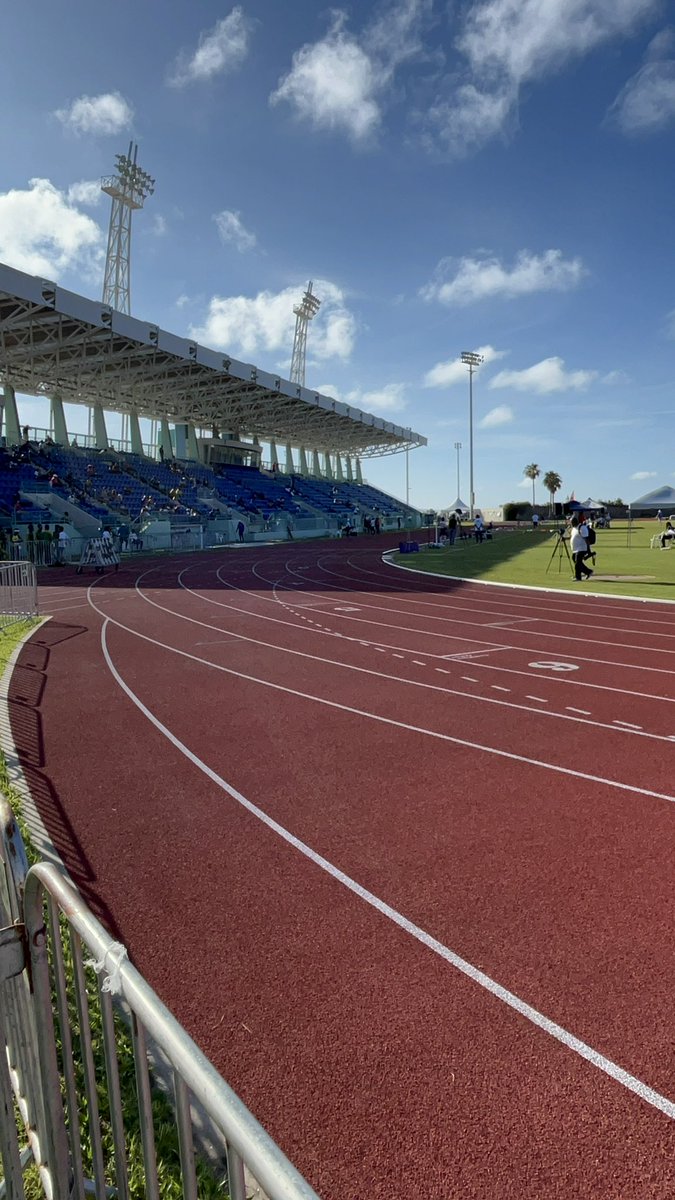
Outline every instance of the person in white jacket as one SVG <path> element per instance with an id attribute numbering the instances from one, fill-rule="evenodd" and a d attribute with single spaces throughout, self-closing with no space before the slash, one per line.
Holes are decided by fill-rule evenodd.
<path id="1" fill-rule="evenodd" d="M 584 558 L 588 549 L 587 540 L 580 531 L 578 518 L 574 516 L 571 521 L 570 546 L 574 562 L 575 576 L 576 581 L 580 581 L 584 578 L 590 577 L 594 572 L 585 565 Z"/>

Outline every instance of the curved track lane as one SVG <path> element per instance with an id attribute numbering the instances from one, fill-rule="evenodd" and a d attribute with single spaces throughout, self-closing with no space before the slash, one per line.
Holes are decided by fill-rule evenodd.
<path id="1" fill-rule="evenodd" d="M 250 548 L 136 565 L 100 580 L 59 579 L 50 622 L 26 645 L 11 687 L 11 726 L 42 816 L 75 879 L 169 1005 L 322 1195 L 350 1197 L 670 1196 L 674 1193 L 673 928 L 672 872 L 675 811 L 675 623 L 670 606 L 454 584 L 396 571 L 381 561 L 379 544 Z"/>

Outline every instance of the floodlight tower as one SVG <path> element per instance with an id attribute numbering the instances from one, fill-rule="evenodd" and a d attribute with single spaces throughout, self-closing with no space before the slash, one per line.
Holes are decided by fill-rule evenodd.
<path id="1" fill-rule="evenodd" d="M 103 302 L 124 313 L 130 314 L 130 264 L 131 220 L 133 211 L 143 207 L 146 197 L 154 193 L 155 180 L 137 164 L 138 146 L 130 141 L 128 153 L 116 155 L 116 173 L 101 180 L 101 190 L 112 198 L 103 290 Z"/>
<path id="2" fill-rule="evenodd" d="M 476 352 L 461 352 L 461 362 L 468 367 L 469 373 L 469 455 L 470 477 L 470 516 L 473 521 L 475 504 L 474 487 L 473 429 L 473 373 L 484 361 L 483 356 Z"/>
<path id="3" fill-rule="evenodd" d="M 290 374 L 290 380 L 303 386 L 305 381 L 307 331 L 309 323 L 318 312 L 321 302 L 312 292 L 313 284 L 310 280 L 308 287 L 303 297 L 302 302 L 294 307 L 293 311 L 296 316 L 296 323 Z"/>

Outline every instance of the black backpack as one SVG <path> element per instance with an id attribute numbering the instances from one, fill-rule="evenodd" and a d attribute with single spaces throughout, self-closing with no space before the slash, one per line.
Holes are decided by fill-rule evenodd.
<path id="1" fill-rule="evenodd" d="M 596 540 L 596 534 L 595 529 L 591 526 L 589 526 L 588 531 L 588 542 L 589 546 L 595 544 Z"/>

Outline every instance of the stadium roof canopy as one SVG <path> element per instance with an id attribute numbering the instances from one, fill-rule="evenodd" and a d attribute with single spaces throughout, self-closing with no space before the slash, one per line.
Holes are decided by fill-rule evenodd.
<path id="1" fill-rule="evenodd" d="M 210 349 L 57 286 L 51 282 L 0 264 L 0 379 L 24 394 L 50 396 L 57 393 L 64 402 L 101 405 L 111 411 L 130 412 L 152 419 L 164 418 L 201 427 L 211 426 L 317 450 L 365 456 L 386 455 L 427 444 L 419 434 Z"/>

